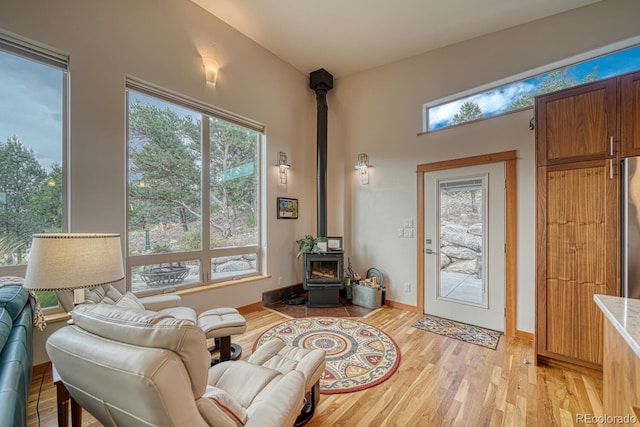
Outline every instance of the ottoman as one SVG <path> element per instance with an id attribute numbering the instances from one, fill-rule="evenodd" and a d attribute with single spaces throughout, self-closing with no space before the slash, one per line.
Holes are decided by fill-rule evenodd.
<path id="1" fill-rule="evenodd" d="M 262 345 L 249 357 L 248 362 L 254 364 L 277 370 L 284 374 L 290 371 L 295 370 L 301 371 L 305 377 L 305 404 L 300 415 L 296 421 L 296 427 L 305 423 L 312 417 L 315 408 L 319 402 L 320 396 L 320 391 L 319 387 L 320 379 L 325 368 L 325 354 L 324 350 L 318 349 L 310 350 L 287 345 L 278 340 L 271 340 Z"/>
<path id="2" fill-rule="evenodd" d="M 231 360 L 235 360 L 240 356 L 242 349 L 239 345 L 231 343 L 231 335 L 243 334 L 246 330 L 246 320 L 236 309 L 230 308 L 218 308 L 205 311 L 198 316 L 198 326 L 204 331 L 207 338 L 214 339 L 215 345 L 209 348 L 209 353 L 219 349 L 220 353 L 219 359 L 212 359 L 212 365 L 224 361 Z"/>

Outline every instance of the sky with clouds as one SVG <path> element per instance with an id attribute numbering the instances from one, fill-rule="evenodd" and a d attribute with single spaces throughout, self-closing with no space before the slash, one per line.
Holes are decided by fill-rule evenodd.
<path id="1" fill-rule="evenodd" d="M 61 163 L 62 151 L 62 94 L 63 74 L 61 70 L 4 52 L 0 50 L 0 142 L 5 143 L 9 137 L 16 136 L 29 148 L 34 150 L 38 159 L 43 167 L 49 171 L 53 162 Z"/>

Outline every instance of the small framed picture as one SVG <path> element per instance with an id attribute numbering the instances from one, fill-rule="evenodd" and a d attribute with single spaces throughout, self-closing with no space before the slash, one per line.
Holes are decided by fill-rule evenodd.
<path id="1" fill-rule="evenodd" d="M 342 251 L 343 249 L 343 238 L 341 237 L 327 237 L 327 246 L 329 251 Z"/>
<path id="2" fill-rule="evenodd" d="M 317 241 L 316 244 L 317 248 L 319 252 L 327 252 L 327 241 Z"/>
<path id="3" fill-rule="evenodd" d="M 277 219 L 298 219 L 298 199 L 288 198 L 283 198 L 277 197 Z"/>

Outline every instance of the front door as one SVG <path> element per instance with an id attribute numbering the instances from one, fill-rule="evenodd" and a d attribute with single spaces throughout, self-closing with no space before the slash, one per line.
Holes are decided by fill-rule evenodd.
<path id="1" fill-rule="evenodd" d="M 425 313 L 504 332 L 505 294 L 504 256 L 505 242 L 505 183 L 504 162 L 493 163 L 428 172 L 424 176 L 425 223 L 424 286 L 424 301 Z"/>

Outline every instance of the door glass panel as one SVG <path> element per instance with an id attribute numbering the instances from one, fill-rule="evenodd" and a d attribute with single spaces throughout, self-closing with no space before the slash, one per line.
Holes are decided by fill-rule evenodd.
<path id="1" fill-rule="evenodd" d="M 485 177 L 479 177 L 438 180 L 438 196 L 439 248 L 438 255 L 440 268 L 438 277 L 437 298 L 476 305 L 486 305 L 484 252 L 485 252 L 486 209 L 485 196 Z"/>

